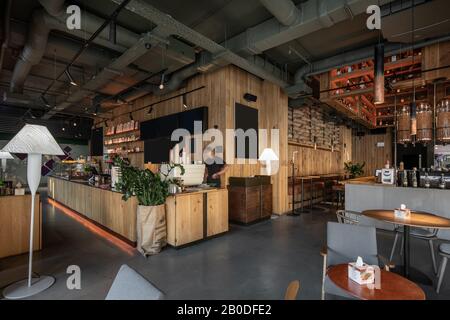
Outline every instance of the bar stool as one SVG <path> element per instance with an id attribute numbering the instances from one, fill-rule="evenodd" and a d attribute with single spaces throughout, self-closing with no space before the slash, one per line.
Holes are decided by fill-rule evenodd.
<path id="1" fill-rule="evenodd" d="M 345 194 L 345 188 L 343 185 L 337 184 L 332 187 L 332 189 L 335 194 L 334 199 L 335 197 L 336 203 L 336 209 L 340 209 L 339 208 L 342 204 L 344 200 Z"/>
<path id="2" fill-rule="evenodd" d="M 439 253 L 442 257 L 441 265 L 440 265 L 438 282 L 436 291 L 439 295 L 440 290 L 443 280 L 446 269 L 447 262 L 450 257 L 450 244 L 446 243 L 439 245 Z"/>

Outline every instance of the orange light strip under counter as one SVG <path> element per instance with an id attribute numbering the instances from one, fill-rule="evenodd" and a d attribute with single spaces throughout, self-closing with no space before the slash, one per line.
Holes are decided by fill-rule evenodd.
<path id="1" fill-rule="evenodd" d="M 62 205 L 52 199 L 48 198 L 48 202 L 54 207 L 60 210 L 65 214 L 78 222 L 95 234 L 101 237 L 109 242 L 113 244 L 126 253 L 130 255 L 134 255 L 136 250 L 132 246 L 118 238 L 114 236 L 87 219 L 81 216 L 77 213 Z"/>

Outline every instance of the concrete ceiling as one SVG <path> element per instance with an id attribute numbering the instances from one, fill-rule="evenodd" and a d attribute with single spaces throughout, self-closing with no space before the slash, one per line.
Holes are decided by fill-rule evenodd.
<path id="1" fill-rule="evenodd" d="M 143 0 L 181 23 L 218 44 L 226 45 L 228 40 L 274 17 L 258 0 Z M 263 52 L 257 56 L 262 61 L 268 61 L 284 70 L 285 66 L 290 75 L 294 75 L 297 70 L 308 63 L 328 58 L 341 53 L 372 45 L 378 42 L 379 32 L 366 30 L 366 14 L 360 14 L 327 28 L 316 31 Z M 86 106 L 92 105 L 93 98 L 100 96 L 112 96 L 138 84 L 152 74 L 156 74 L 155 78 L 147 80 L 148 84 L 158 84 L 162 70 L 173 72 L 193 63 L 201 48 L 192 46 L 184 39 L 177 38 L 178 42 L 168 49 L 158 44 L 136 60 L 109 83 L 94 90 L 85 98 L 64 110 L 70 113 L 83 113 Z M 25 94 L 38 101 L 41 93 L 51 82 L 55 75 L 62 71 L 81 45 L 83 40 L 80 36 L 53 30 L 50 35 L 48 44 L 41 62 L 33 67 L 26 81 Z M 0 73 L 0 93 L 7 92 L 12 73 L 18 57 L 27 40 L 28 28 L 33 11 L 41 7 L 39 0 L 13 0 L 11 12 L 11 41 L 6 55 L 3 69 Z M 124 53 L 113 48 L 95 44 L 84 53 L 75 63 L 71 70 L 73 77 L 81 83 L 86 82 Z M 439 20 L 440 24 L 423 30 L 420 37 L 425 38 L 432 34 L 440 35 L 449 33 L 448 10 L 449 0 L 433 0 L 417 7 L 416 15 L 428 18 L 420 20 L 422 26 L 431 25 Z M 137 14 L 124 9 L 117 18 L 118 25 L 129 30 L 139 36 L 153 30 L 157 25 Z M 115 10 L 117 4 L 110 0 L 76 0 L 71 2 L 79 5 L 83 10 L 104 19 Z M 408 10 L 387 15 L 384 19 L 386 26 L 383 32 L 389 38 L 409 30 L 408 19 Z M 62 78 L 52 88 L 48 97 L 52 105 L 64 101 L 75 90 L 68 83 L 66 78 Z M 293 0 L 297 6 L 307 0 Z M 172 50 L 172 55 L 166 55 L 165 49 Z M 188 50 L 190 54 L 179 54 Z M 3 29 L 3 21 L 0 28 Z"/>

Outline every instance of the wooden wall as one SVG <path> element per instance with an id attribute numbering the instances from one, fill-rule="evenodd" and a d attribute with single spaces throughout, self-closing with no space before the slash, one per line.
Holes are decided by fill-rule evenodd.
<path id="1" fill-rule="evenodd" d="M 364 175 L 369 176 L 375 174 L 375 170 L 383 168 L 388 159 L 393 166 L 393 156 L 392 133 L 390 129 L 387 134 L 377 135 L 373 135 L 367 134 L 361 137 L 353 136 L 352 149 L 354 163 L 360 163 L 364 162 L 366 163 Z M 383 142 L 385 147 L 377 147 L 377 142 Z"/>
<path id="2" fill-rule="evenodd" d="M 136 100 L 132 106 L 124 105 L 113 110 L 113 124 L 129 121 L 129 112 L 148 106 L 149 107 L 142 110 L 133 112 L 133 118 L 142 122 L 148 120 L 171 114 L 185 111 L 181 97 L 155 104 L 152 113 L 148 114 L 150 105 L 168 98 L 205 86 L 205 88 L 186 95 L 187 105 L 191 108 L 208 106 L 208 120 L 210 129 L 217 125 L 219 130 L 234 129 L 234 103 L 240 103 L 255 108 L 259 110 L 259 129 L 279 129 L 280 144 L 279 151 L 280 167 L 278 173 L 272 177 L 273 189 L 273 213 L 282 214 L 288 211 L 287 187 L 288 149 L 287 137 L 288 119 L 288 98 L 279 87 L 250 74 L 234 66 L 230 65 L 210 73 L 198 75 L 187 81 L 186 87 L 168 95 L 162 96 L 149 95 Z M 232 164 L 222 184 L 227 185 L 229 176 L 250 176 L 261 173 L 261 166 L 257 163 L 249 164 L 247 160 L 244 164 Z M 144 154 L 129 154 L 132 164 L 144 168 Z M 250 93 L 258 97 L 256 102 L 249 103 L 243 99 L 244 93 Z M 265 147 L 260 138 L 260 152 Z M 143 150 L 143 142 L 135 142 Z M 225 156 L 226 160 L 228 151 L 225 147 Z"/>

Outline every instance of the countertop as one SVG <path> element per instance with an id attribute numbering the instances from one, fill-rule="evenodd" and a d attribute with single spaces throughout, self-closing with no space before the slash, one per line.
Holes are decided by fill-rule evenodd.
<path id="1" fill-rule="evenodd" d="M 79 184 L 103 190 L 118 193 L 122 193 L 114 189 L 113 190 L 109 184 L 105 185 L 95 184 L 85 180 L 70 180 L 66 178 L 58 176 L 51 176 L 49 177 L 58 179 L 66 181 Z M 227 190 L 224 188 L 218 188 L 212 187 L 206 188 L 197 187 L 193 188 L 187 188 L 187 190 L 181 193 L 178 193 L 174 195 L 169 195 L 172 196 L 178 196 L 191 194 L 204 193 L 212 191 L 223 190 Z"/>

